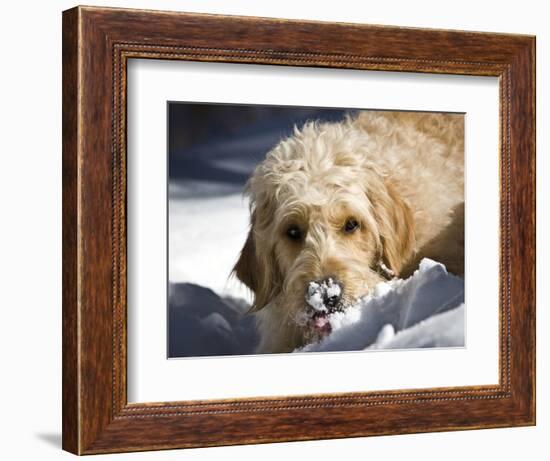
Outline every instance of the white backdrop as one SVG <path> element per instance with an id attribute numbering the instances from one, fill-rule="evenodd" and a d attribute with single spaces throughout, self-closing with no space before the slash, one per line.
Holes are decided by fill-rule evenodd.
<path id="1" fill-rule="evenodd" d="M 128 63 L 128 223 L 128 400 L 137 402 L 342 392 L 497 384 L 498 380 L 498 230 L 499 171 L 498 148 L 499 95 L 497 78 L 365 71 L 167 61 L 135 60 Z M 465 185 L 466 207 L 465 254 L 466 347 L 457 349 L 427 349 L 402 352 L 342 352 L 335 354 L 309 354 L 198 358 L 183 360 L 166 360 L 166 259 L 167 255 L 166 184 L 166 104 L 168 100 L 239 103 L 445 111 L 465 113 Z M 213 375 L 224 379 L 209 379 Z"/>
<path id="2" fill-rule="evenodd" d="M 0 325 L 0 340 L 2 348 L 2 379 L 0 387 L 4 400 L 2 407 L 2 457 L 8 459 L 70 459 L 71 455 L 60 451 L 61 401 L 61 11 L 74 5 L 70 0 L 44 2 L 10 2 L 3 6 L 0 31 L 3 55 L 0 114 L 2 119 L 0 185 L 2 220 L 0 244 L 2 288 L 0 302 L 4 316 Z M 540 177 L 548 174 L 548 161 L 540 153 L 550 150 L 549 135 L 542 128 L 550 125 L 548 89 L 542 83 L 550 79 L 550 33 L 547 28 L 548 15 L 544 9 L 544 2 L 525 0 L 518 9 L 517 2 L 484 2 L 463 0 L 453 7 L 444 8 L 439 1 L 386 1 L 377 3 L 342 0 L 335 2 L 316 2 L 235 0 L 127 1 L 106 0 L 102 2 L 87 0 L 88 4 L 179 10 L 427 27 L 537 34 L 538 77 L 537 101 L 538 109 L 539 193 L 537 203 L 540 211 L 547 205 L 550 183 L 543 184 Z M 550 402 L 545 391 L 550 386 L 548 326 L 548 292 L 543 285 L 548 253 L 541 236 L 550 232 L 548 214 L 539 216 L 538 231 L 539 264 L 537 269 L 538 285 L 538 427 L 324 441 L 118 455 L 116 459 L 182 460 L 313 458 L 320 460 L 350 456 L 436 460 L 460 460 L 479 457 L 485 452 L 498 460 L 543 459 L 547 450 L 550 433 Z"/>

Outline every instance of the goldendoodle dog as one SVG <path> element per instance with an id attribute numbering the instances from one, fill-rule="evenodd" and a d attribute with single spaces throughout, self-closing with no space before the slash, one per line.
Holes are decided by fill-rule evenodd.
<path id="1" fill-rule="evenodd" d="M 450 272 L 463 275 L 464 266 L 464 115 L 410 112 L 361 111 L 337 123 L 308 122 L 273 148 L 256 168 L 245 189 L 250 201 L 250 231 L 234 270 L 235 275 L 254 293 L 252 311 L 256 311 L 261 338 L 258 353 L 290 352 L 329 333 L 328 315 L 353 304 L 379 282 L 395 277 L 408 277 L 424 256 L 444 263 Z M 315 309 L 316 301 L 326 308 Z"/>

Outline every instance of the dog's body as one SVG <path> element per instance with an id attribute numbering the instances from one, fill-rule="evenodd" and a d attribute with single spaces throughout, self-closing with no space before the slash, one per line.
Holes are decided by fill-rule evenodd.
<path id="1" fill-rule="evenodd" d="M 278 144 L 257 167 L 247 186 L 251 204 L 251 229 L 235 269 L 236 276 L 252 290 L 261 339 L 258 352 L 289 352 L 330 332 L 327 317 L 332 311 L 344 309 L 366 294 L 375 284 L 392 276 L 407 277 L 416 268 L 421 258 L 428 257 L 444 263 L 450 272 L 462 275 L 464 262 L 464 124 L 462 115 L 401 112 L 364 111 L 339 123 L 309 123 Z"/>

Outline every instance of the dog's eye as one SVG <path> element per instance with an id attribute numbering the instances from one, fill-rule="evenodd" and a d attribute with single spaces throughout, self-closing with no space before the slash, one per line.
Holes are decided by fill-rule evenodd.
<path id="1" fill-rule="evenodd" d="M 292 240 L 296 240 L 297 241 L 302 239 L 303 235 L 302 231 L 299 227 L 295 225 L 292 225 L 288 227 L 286 231 L 286 235 Z"/>
<path id="2" fill-rule="evenodd" d="M 345 233 L 349 233 L 348 234 L 352 233 L 359 228 L 359 223 L 353 218 L 349 218 L 346 222 L 343 229 Z"/>

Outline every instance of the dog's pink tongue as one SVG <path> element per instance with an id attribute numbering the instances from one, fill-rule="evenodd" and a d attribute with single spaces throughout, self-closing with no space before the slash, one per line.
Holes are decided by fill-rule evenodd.
<path id="1" fill-rule="evenodd" d="M 327 317 L 325 316 L 321 316 L 314 319 L 314 326 L 317 331 L 324 334 L 328 334 L 330 333 L 332 329 L 329 321 Z"/>

